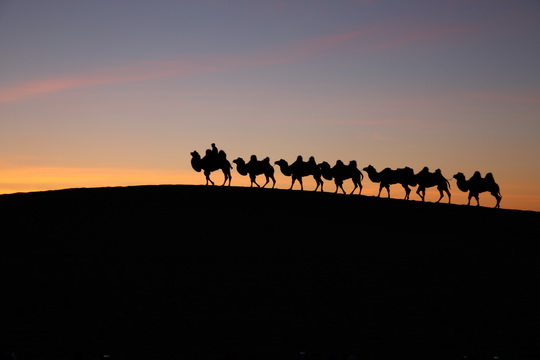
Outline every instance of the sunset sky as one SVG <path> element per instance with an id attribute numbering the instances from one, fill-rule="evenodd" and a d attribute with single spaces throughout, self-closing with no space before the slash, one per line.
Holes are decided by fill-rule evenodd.
<path id="1" fill-rule="evenodd" d="M 253 155 L 294 161 L 298 155 L 328 162 L 356 160 L 361 168 L 370 164 L 379 170 L 409 166 L 418 172 L 426 165 L 433 171 L 439 167 L 449 180 L 455 173 L 492 172 L 502 191 L 502 208 L 540 211 L 540 1 L 534 0 L 64 0 L 0 0 L 0 194 L 65 188 L 162 184 L 204 184 L 204 176 L 190 168 L 191 150 L 203 154 L 213 141 L 231 159 Z M 451 179 L 452 203 L 466 204 L 467 198 Z M 365 176 L 363 195 L 376 195 L 379 187 Z M 233 170 L 232 186 L 249 186 L 249 180 Z M 280 173 L 276 165 L 277 188 L 289 188 L 291 180 Z M 481 205 L 493 207 L 496 201 L 487 192 L 481 195 Z M 403 198 L 403 188 L 394 184 L 391 197 Z M 427 201 L 435 201 L 439 194 L 432 188 L 427 191 Z M 221 184 L 224 176 L 216 171 L 211 177 Z M 305 181 L 306 190 L 314 189 L 314 181 Z M 325 182 L 325 191 L 334 191 L 334 184 Z"/>

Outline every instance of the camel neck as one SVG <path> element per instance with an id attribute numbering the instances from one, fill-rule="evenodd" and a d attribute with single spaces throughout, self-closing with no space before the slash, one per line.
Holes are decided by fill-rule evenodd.
<path id="1" fill-rule="evenodd" d="M 292 174 L 292 173 L 288 164 L 279 164 L 280 168 L 282 172 L 285 176 L 291 176 Z"/>
<path id="2" fill-rule="evenodd" d="M 468 181 L 464 179 L 458 179 L 456 182 L 458 187 L 460 190 L 465 192 L 469 190 Z"/>

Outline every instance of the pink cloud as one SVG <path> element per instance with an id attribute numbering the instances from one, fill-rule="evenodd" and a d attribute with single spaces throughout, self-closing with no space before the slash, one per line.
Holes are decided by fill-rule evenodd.
<path id="1" fill-rule="evenodd" d="M 247 66 L 265 66 L 299 61 L 356 38 L 369 32 L 371 30 L 361 30 L 316 38 L 301 42 L 285 48 L 248 53 L 234 57 L 218 57 L 190 58 L 182 60 L 137 62 L 126 66 L 102 69 L 82 74 L 30 81 L 16 86 L 0 88 L 0 102 L 8 102 L 15 101 L 36 95 L 95 86 L 148 80 L 174 76 L 221 71 Z"/>
<path id="2" fill-rule="evenodd" d="M 447 27 L 413 29 L 404 32 L 394 26 L 385 26 L 379 25 L 363 29 L 326 36 L 319 37 L 295 43 L 288 46 L 261 51 L 250 52 L 236 56 L 187 58 L 182 60 L 134 62 L 125 66 L 101 69 L 81 74 L 71 75 L 40 79 L 9 87 L 0 88 L 0 102 L 11 102 L 42 94 L 85 88 L 94 86 L 125 83 L 193 74 L 225 71 L 241 67 L 267 66 L 297 62 L 317 56 L 327 55 L 331 49 L 333 54 L 340 53 L 335 49 L 342 45 L 347 45 L 350 50 L 360 48 L 362 52 L 382 51 L 429 39 L 444 37 L 454 34 L 464 34 L 471 30 L 467 28 Z M 350 43 L 365 40 L 357 46 L 351 48 Z M 375 37 L 375 42 L 370 38 Z"/>
<path id="3" fill-rule="evenodd" d="M 19 100 L 32 96 L 42 94 L 102 85 L 133 82 L 172 76 L 177 76 L 203 72 L 218 71 L 223 65 L 204 63 L 195 60 L 187 61 L 147 62 L 140 62 L 122 67 L 103 69 L 78 75 L 62 76 L 57 78 L 43 79 L 27 82 L 14 87 L 10 87 L 0 88 L 0 102 L 7 102 Z"/>

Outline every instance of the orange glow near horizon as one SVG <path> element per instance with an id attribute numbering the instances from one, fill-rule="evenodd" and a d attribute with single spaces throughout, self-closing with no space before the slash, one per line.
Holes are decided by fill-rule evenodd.
<path id="1" fill-rule="evenodd" d="M 20 168 L 3 169 L 0 184 L 0 194 L 57 190 L 72 188 L 88 188 L 134 186 L 143 185 L 205 185 L 204 175 L 194 171 L 174 170 L 114 168 L 80 168 L 58 167 L 18 167 Z M 512 184 L 500 184 L 503 197 L 500 208 L 521 210 L 540 211 L 540 195 L 534 195 L 534 189 L 530 189 L 531 195 L 527 194 L 527 189 L 505 195 L 505 187 L 511 188 Z M 451 181 L 452 204 L 465 205 L 467 201 L 467 194 L 458 189 L 455 181 Z M 362 195 L 367 196 L 376 196 L 378 192 L 378 184 L 372 183 L 366 176 L 362 182 L 363 186 Z M 242 176 L 233 169 L 231 186 L 250 187 L 248 176 Z M 276 168 L 276 189 L 289 189 L 292 178 L 283 176 Z M 405 194 L 404 189 L 399 185 L 391 185 L 391 199 L 402 199 Z M 492 207 L 496 204 L 494 198 L 487 193 L 480 194 L 481 206 Z M 426 190 L 426 202 L 433 202 L 438 199 L 439 193 L 434 187 Z M 220 171 L 212 172 L 211 178 L 219 187 L 223 182 L 223 175 Z M 311 191 L 315 190 L 315 182 L 310 178 L 304 178 L 304 191 Z M 334 181 L 324 181 L 324 192 L 334 193 L 335 189 Z M 416 188 L 412 188 L 409 200 L 420 201 L 419 197 L 416 193 Z M 350 181 L 345 181 L 345 192 L 350 193 L 353 187 Z M 257 182 L 262 186 L 265 180 L 263 176 L 257 176 Z M 387 192 L 383 189 L 380 197 L 387 198 Z M 300 185 L 295 183 L 293 190 L 300 190 Z M 449 200 L 445 196 L 441 202 L 446 204 Z M 470 204 L 476 205 L 474 198 Z M 359 194 L 357 189 L 354 194 Z"/>

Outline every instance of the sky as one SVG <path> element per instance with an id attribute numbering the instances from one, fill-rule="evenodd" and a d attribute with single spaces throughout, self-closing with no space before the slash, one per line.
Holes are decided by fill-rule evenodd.
<path id="1" fill-rule="evenodd" d="M 213 143 L 226 152 L 229 160 L 256 156 L 293 162 L 298 155 L 315 157 L 317 162 L 356 161 L 361 168 L 371 164 L 379 171 L 386 168 L 440 169 L 451 185 L 452 203 L 467 204 L 467 194 L 460 191 L 451 176 L 460 171 L 468 178 L 476 171 L 493 174 L 502 194 L 501 208 L 540 211 L 540 1 L 534 0 L 95 0 L 0 0 L 0 194 L 85 187 L 205 183 L 204 175 L 191 169 L 191 151 L 202 153 Z M 276 167 L 277 188 L 288 189 L 292 180 Z M 376 196 L 379 187 L 365 176 L 363 195 Z M 232 186 L 249 186 L 250 181 L 233 169 Z M 495 199 L 486 192 L 480 195 L 481 206 L 495 206 Z M 404 190 L 398 185 L 391 186 L 391 197 L 403 198 Z M 437 201 L 439 192 L 430 187 L 425 200 Z M 326 180 L 324 190 L 333 193 L 335 184 Z M 218 171 L 211 176 L 220 185 L 224 176 Z M 315 189 L 313 180 L 305 180 L 305 190 Z M 346 190 L 352 190 L 352 183 L 346 180 Z M 415 192 L 410 199 L 420 201 Z"/>

